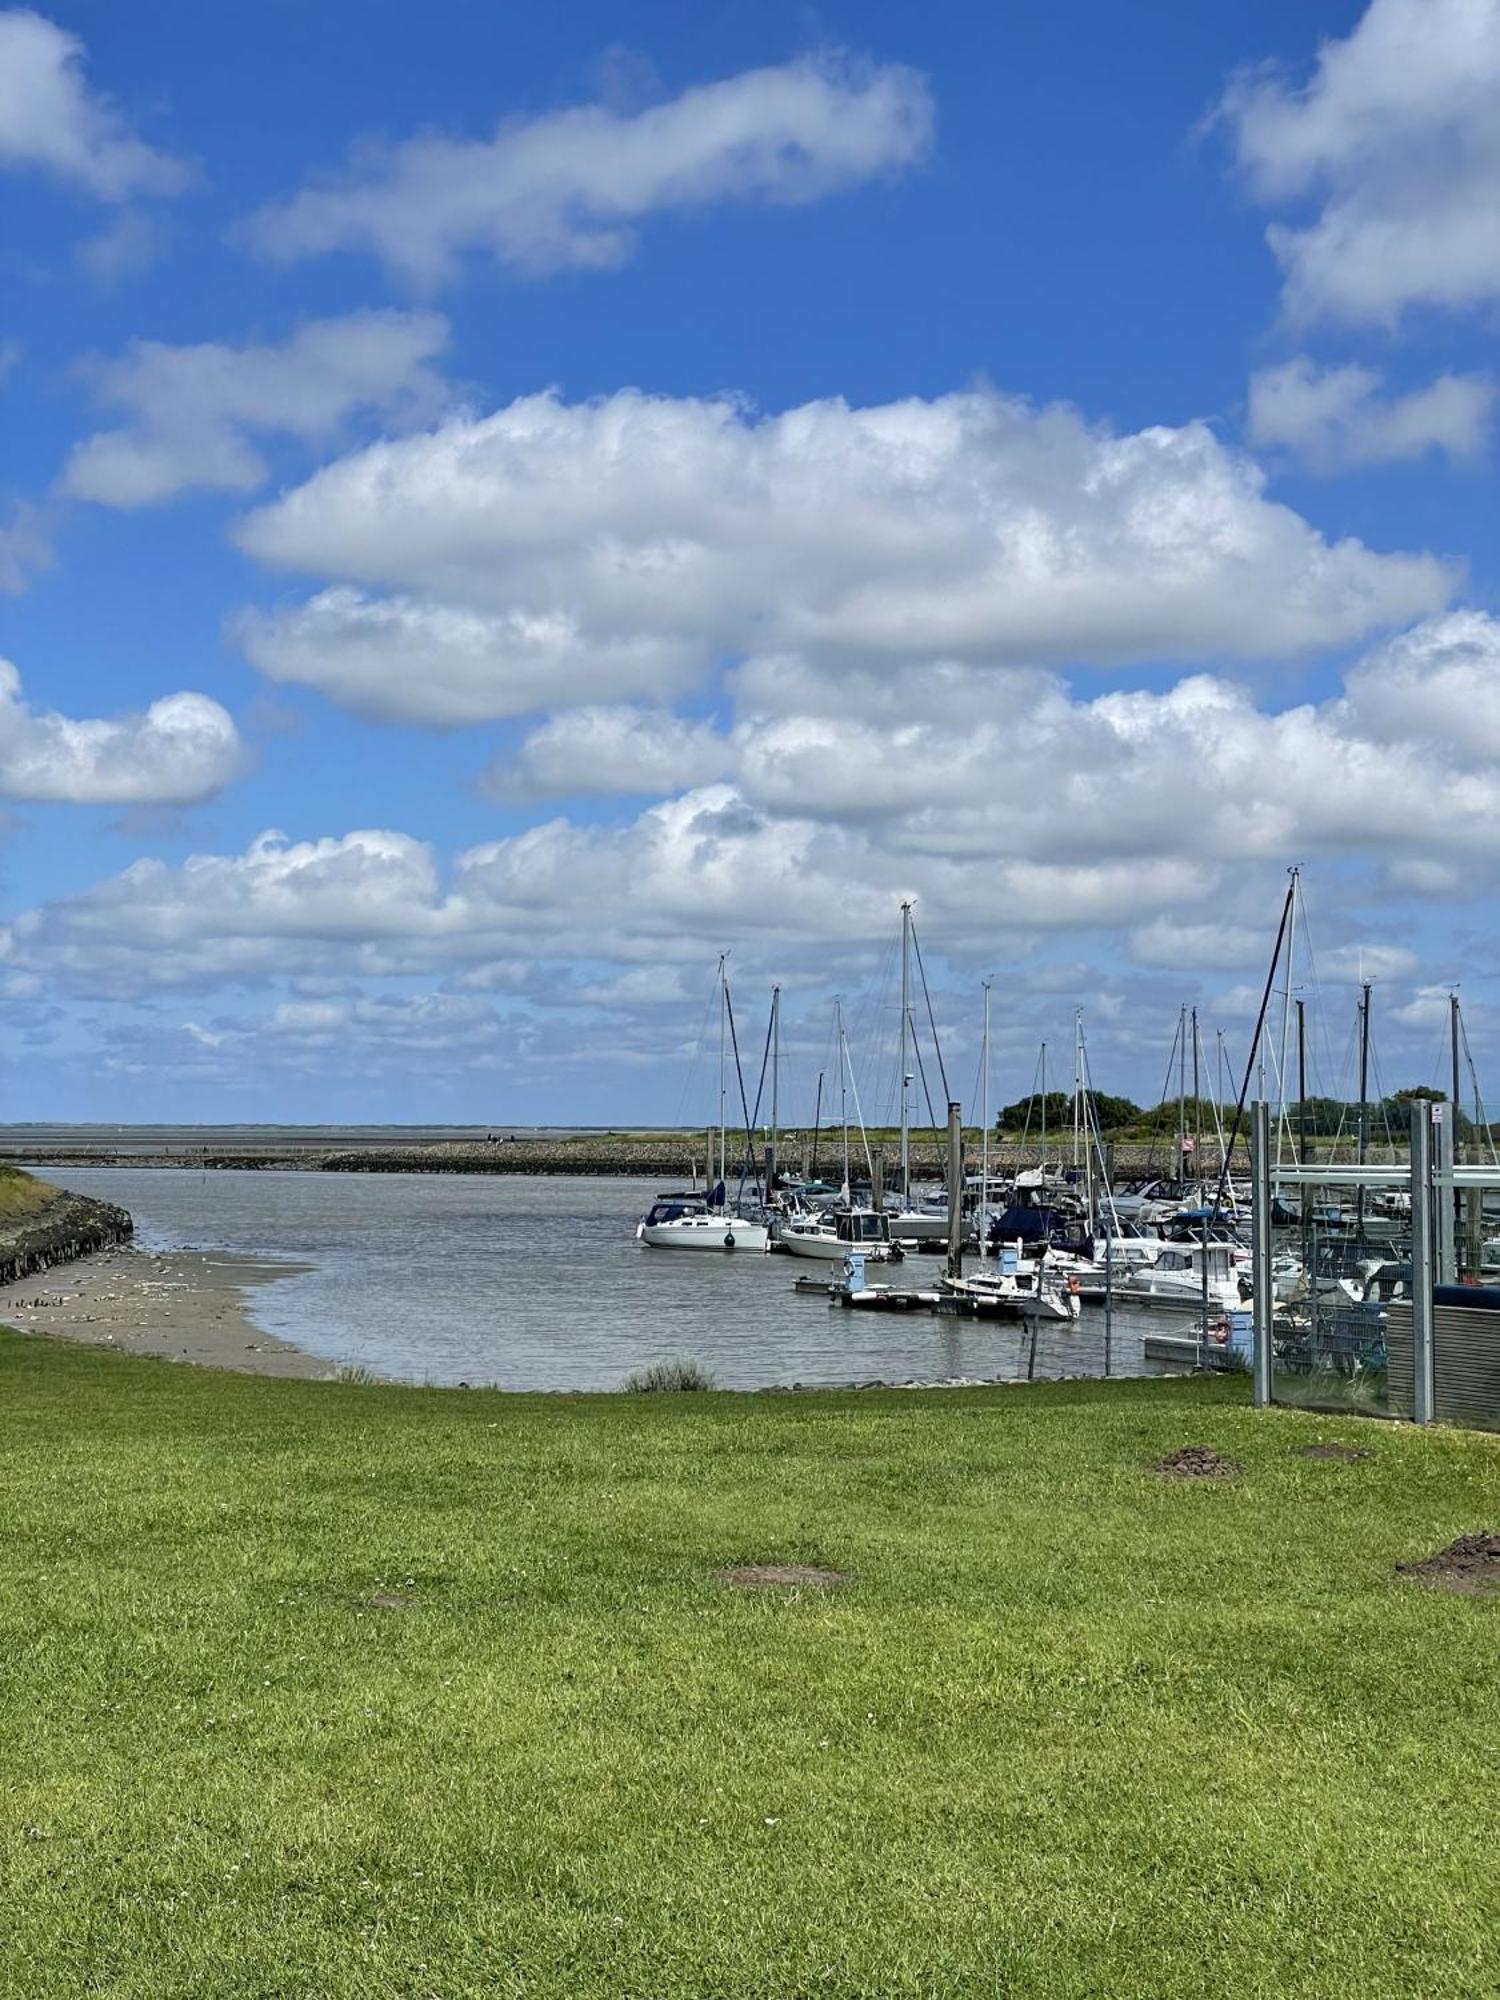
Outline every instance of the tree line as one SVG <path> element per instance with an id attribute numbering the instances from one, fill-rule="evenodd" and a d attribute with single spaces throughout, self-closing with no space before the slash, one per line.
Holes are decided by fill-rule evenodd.
<path id="1" fill-rule="evenodd" d="M 1090 1092 L 1098 1127 L 1104 1136 L 1176 1134 L 1181 1115 L 1189 1132 L 1213 1132 L 1215 1106 L 1208 1098 L 1167 1098 L 1154 1107 L 1142 1107 L 1126 1097 L 1101 1092 Z M 1012 1139 L 1028 1128 L 1036 1135 L 1044 1124 L 1049 1131 L 1071 1129 L 1075 1107 L 1072 1092 L 1033 1093 L 1001 1108 L 995 1120 L 997 1131 Z M 1358 1126 L 1359 1104 L 1325 1096 L 1309 1096 L 1305 1103 L 1290 1102 L 1286 1111 L 1292 1127 L 1313 1137 L 1353 1136 Z M 1398 1139 L 1408 1131 L 1411 1102 L 1418 1100 L 1441 1101 L 1444 1093 L 1426 1085 L 1402 1088 L 1367 1105 L 1368 1129 L 1373 1136 L 1389 1130 Z M 1472 1119 L 1460 1110 L 1457 1128 L 1460 1140 L 1475 1131 Z M 1220 1121 L 1226 1123 L 1233 1113 L 1233 1103 L 1219 1107 Z"/>

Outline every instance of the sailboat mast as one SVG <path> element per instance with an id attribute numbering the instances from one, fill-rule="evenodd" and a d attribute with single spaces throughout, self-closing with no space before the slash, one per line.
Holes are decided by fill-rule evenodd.
<path id="1" fill-rule="evenodd" d="M 847 1073 L 848 1069 L 847 1046 L 842 1017 L 841 1001 L 836 1001 L 837 1034 L 840 1066 L 840 1101 L 843 1155 L 843 1187 L 847 1190 L 850 1186 L 849 1155 L 849 1131 L 847 1113 Z"/>
<path id="2" fill-rule="evenodd" d="M 1451 1092 L 1453 1129 L 1452 1133 L 1453 1159 L 1455 1165 L 1462 1163 L 1462 1151 L 1460 1143 L 1460 1020 L 1458 996 L 1454 991 L 1450 996 Z M 1456 1242 L 1462 1239 L 1464 1215 L 1464 1201 L 1462 1191 L 1455 1188 L 1453 1201 Z"/>
<path id="3" fill-rule="evenodd" d="M 1186 1157 L 1186 1077 L 1187 1008 L 1184 1002 L 1180 1008 L 1177 1036 L 1178 1074 L 1178 1116 L 1177 1179 L 1185 1178 L 1184 1168 Z"/>
<path id="4" fill-rule="evenodd" d="M 1368 1107 L 1368 1078 L 1370 1043 L 1371 983 L 1362 984 L 1360 1008 L 1359 1068 L 1358 1163 L 1361 1167 L 1367 1163 L 1369 1130 Z M 1366 1192 L 1362 1185 L 1357 1192 L 1357 1221 L 1359 1233 L 1362 1238 L 1365 1216 Z"/>
<path id="5" fill-rule="evenodd" d="M 911 1029 L 911 902 L 902 902 L 901 971 L 900 1093 L 900 1163 L 901 1197 L 903 1206 L 910 1206 L 910 1104 L 909 1044 Z"/>
<path id="6" fill-rule="evenodd" d="M 1074 1031 L 1074 1074 L 1072 1163 L 1075 1173 L 1080 1163 L 1080 1141 L 1083 1099 L 1081 1010 L 1075 1010 Z"/>
<path id="7" fill-rule="evenodd" d="M 1093 1232 L 1096 1226 L 1094 1183 L 1094 1153 L 1095 1123 L 1090 1097 L 1087 1058 L 1082 1025 L 1082 1013 L 1080 1008 L 1075 1015 L 1078 1054 L 1079 1100 L 1080 1114 L 1084 1123 L 1084 1156 L 1086 1209 L 1089 1231 Z"/>
<path id="8" fill-rule="evenodd" d="M 720 1008 L 719 1021 L 718 1081 L 719 1095 L 719 1180 L 727 1186 L 726 1110 L 727 1102 L 726 1059 L 727 984 L 726 955 L 721 955 L 719 965 Z"/>
<path id="9" fill-rule="evenodd" d="M 988 1199 L 990 1120 L 990 1055 L 991 993 L 992 981 L 986 979 L 983 983 L 983 1025 L 981 1067 L 981 1184 L 979 1206 L 982 1217 Z"/>
<path id="10" fill-rule="evenodd" d="M 1460 1159 L 1458 1122 L 1458 1114 L 1461 1101 L 1460 1066 L 1460 1020 L 1458 996 L 1456 992 L 1450 994 L 1451 1091 L 1454 1123 L 1454 1157 L 1456 1162 Z"/>
<path id="11" fill-rule="evenodd" d="M 1202 1122 L 1201 1116 L 1200 1057 L 1198 1009 L 1194 1004 L 1191 1014 L 1193 1103 L 1194 1137 L 1194 1167 L 1201 1181 Z"/>
<path id="12" fill-rule="evenodd" d="M 1296 1002 L 1297 1034 L 1298 1116 L 1298 1142 L 1297 1149 L 1298 1165 L 1304 1167 L 1308 1165 L 1305 1002 L 1299 997 Z"/>
<path id="13" fill-rule="evenodd" d="M 1040 1130 L 1041 1164 L 1045 1167 L 1046 1159 L 1047 1071 L 1046 1064 L 1047 1044 L 1045 1040 L 1041 1043 L 1039 1060 L 1040 1074 Z"/>
<path id="14" fill-rule="evenodd" d="M 773 1192 L 779 1146 L 779 1027 L 780 987 L 777 983 L 772 989 L 771 1018 L 771 1124 L 766 1173 L 768 1197 Z"/>
<path id="15" fill-rule="evenodd" d="M 815 1116 L 811 1159 L 809 1167 L 809 1178 L 815 1180 L 817 1176 L 818 1152 L 821 1121 L 821 1105 L 825 1072 L 820 1069 L 817 1078 L 815 1105 Z"/>
<path id="16" fill-rule="evenodd" d="M 1291 913 L 1287 932 L 1285 982 L 1283 993 L 1283 1013 L 1278 1066 L 1279 1096 L 1277 1139 L 1277 1167 L 1281 1165 L 1283 1140 L 1288 1132 L 1287 1105 L 1287 1085 L 1291 1012 L 1294 981 L 1296 936 L 1300 883 L 1300 867 L 1295 866 L 1290 869 Z"/>

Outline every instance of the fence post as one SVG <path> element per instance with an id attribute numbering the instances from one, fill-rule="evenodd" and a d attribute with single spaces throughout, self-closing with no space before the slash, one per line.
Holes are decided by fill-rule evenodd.
<path id="1" fill-rule="evenodd" d="M 1273 1323 L 1271 1223 L 1272 1198 L 1269 1106 L 1263 1101 L 1256 1101 L 1251 1108 L 1252 1242 L 1253 1299 L 1253 1400 L 1256 1407 L 1269 1407 L 1273 1398 Z"/>
<path id="2" fill-rule="evenodd" d="M 1434 1412 L 1433 1317 L 1434 1307 L 1433 1121 L 1430 1103 L 1417 1099 L 1411 1106 L 1410 1148 L 1412 1251 L 1412 1308 L 1413 1370 L 1412 1419 L 1419 1424 L 1432 1423 Z"/>

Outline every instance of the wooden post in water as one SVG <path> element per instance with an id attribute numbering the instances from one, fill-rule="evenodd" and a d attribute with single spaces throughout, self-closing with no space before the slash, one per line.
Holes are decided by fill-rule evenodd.
<path id="1" fill-rule="evenodd" d="M 959 1101 L 950 1100 L 948 1107 L 948 1203 L 949 1211 L 947 1272 L 951 1278 L 962 1277 L 963 1255 L 962 1151 L 961 1108 Z"/>

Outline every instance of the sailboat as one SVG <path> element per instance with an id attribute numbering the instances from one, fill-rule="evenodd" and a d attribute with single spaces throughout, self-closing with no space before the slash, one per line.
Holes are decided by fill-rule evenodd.
<path id="1" fill-rule="evenodd" d="M 893 1237 L 901 1242 L 938 1249 L 946 1244 L 948 1236 L 948 1200 L 925 1202 L 919 1207 L 913 1205 L 910 1172 L 910 1092 L 914 1078 L 910 1065 L 916 1050 L 911 971 L 914 939 L 911 902 L 901 904 L 900 1136 L 899 1197 L 895 1205 L 887 1204 Z M 955 1198 L 961 1198 L 961 1190 L 953 1190 Z"/>
<path id="2" fill-rule="evenodd" d="M 725 956 L 720 957 L 718 971 L 719 1013 L 717 1180 L 710 1156 L 708 1191 L 659 1195 L 637 1227 L 636 1236 L 643 1246 L 675 1250 L 766 1251 L 770 1239 L 767 1223 L 742 1214 L 739 1203 L 731 1204 L 727 1197 L 727 1062 L 733 1019 Z"/>
<path id="3" fill-rule="evenodd" d="M 850 1057 L 841 1000 L 835 1000 L 835 1023 L 839 1061 L 840 1107 L 843 1137 L 843 1180 L 837 1203 L 799 1209 L 777 1220 L 772 1227 L 773 1246 L 800 1258 L 842 1262 L 855 1252 L 862 1254 L 871 1262 L 899 1260 L 902 1251 L 893 1243 L 889 1218 L 876 1210 L 855 1205 L 851 1199 L 850 1136 L 847 1101 L 851 1093 L 867 1165 L 873 1181 L 873 1168 Z"/>

